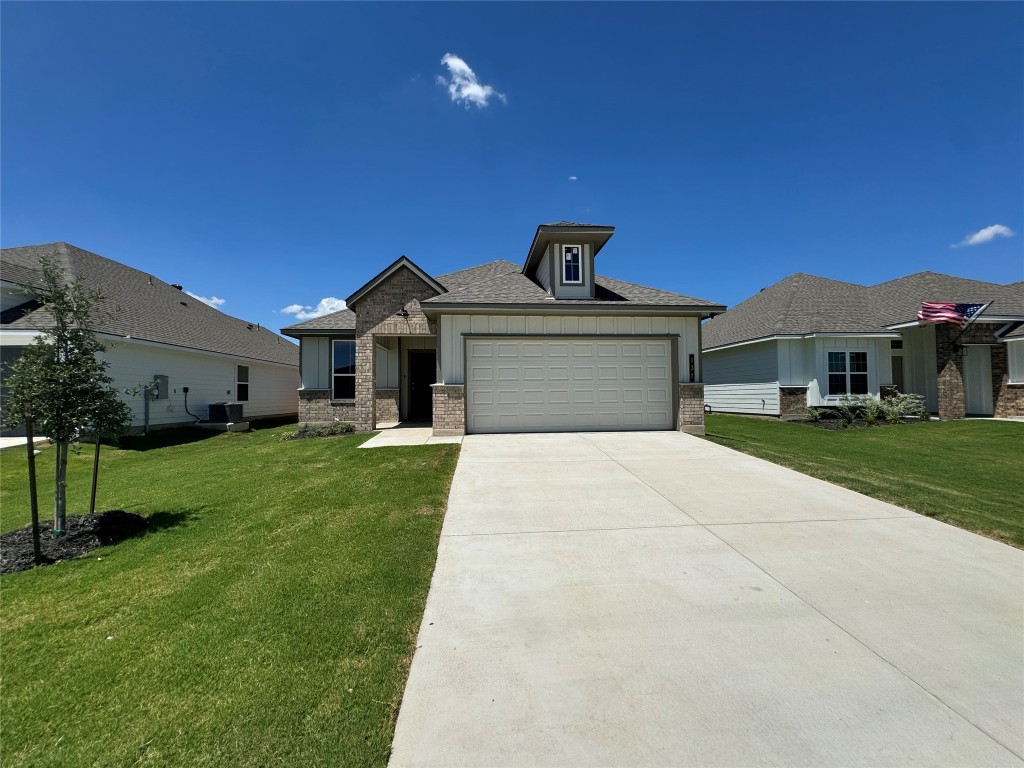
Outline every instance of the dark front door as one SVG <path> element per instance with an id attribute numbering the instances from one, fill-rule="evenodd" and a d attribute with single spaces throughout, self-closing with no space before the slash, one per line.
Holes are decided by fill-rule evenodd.
<path id="1" fill-rule="evenodd" d="M 431 385 L 436 382 L 436 353 L 432 350 L 409 350 L 409 407 L 408 420 L 413 421 L 429 421 L 432 417 L 432 392 Z"/>

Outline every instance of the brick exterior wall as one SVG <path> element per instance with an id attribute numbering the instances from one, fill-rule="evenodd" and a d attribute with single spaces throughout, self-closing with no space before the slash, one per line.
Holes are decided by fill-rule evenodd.
<path id="1" fill-rule="evenodd" d="M 356 407 L 354 403 L 334 403 L 331 399 L 331 392 L 327 390 L 299 390 L 298 417 L 299 422 L 329 423 L 330 422 L 341 421 L 356 424 Z"/>
<path id="2" fill-rule="evenodd" d="M 1024 384 L 1011 385 L 1009 381 L 1008 348 L 1006 343 L 1001 343 L 996 347 L 992 347 L 992 358 L 994 397 L 994 415 L 998 417 L 1019 417 L 1024 416 Z"/>
<path id="3" fill-rule="evenodd" d="M 704 383 L 679 383 L 678 388 L 678 407 L 677 430 L 693 434 L 704 434 Z"/>
<path id="4" fill-rule="evenodd" d="M 433 411 L 433 434 L 437 436 L 460 435 L 465 434 L 465 400 L 464 385 L 440 384 L 433 384 L 432 389 Z"/>
<path id="5" fill-rule="evenodd" d="M 371 291 L 361 297 L 352 308 L 356 313 L 356 390 L 355 425 L 361 432 L 374 429 L 377 421 L 392 420 L 377 413 L 376 380 L 376 354 L 375 335 L 389 336 L 436 335 L 436 325 L 429 321 L 420 308 L 420 301 L 434 296 L 438 293 L 408 268 L 402 267 Z M 396 315 L 404 308 L 410 314 L 406 319 Z"/>
<path id="6" fill-rule="evenodd" d="M 400 389 L 377 389 L 375 394 L 376 400 L 376 418 L 377 422 L 399 422 L 399 405 Z"/>
<path id="7" fill-rule="evenodd" d="M 944 419 L 960 419 L 965 417 L 964 359 L 960 354 L 959 344 L 990 344 L 991 362 L 992 397 L 994 416 L 1024 416 L 1024 388 L 1009 384 L 1009 375 L 1006 345 L 996 339 L 994 334 L 998 326 L 991 324 L 978 324 L 970 326 L 961 334 L 961 329 L 951 324 L 937 324 L 935 330 L 936 340 L 938 415 Z"/>
<path id="8" fill-rule="evenodd" d="M 780 419 L 788 420 L 801 419 L 806 417 L 807 394 L 807 387 L 779 386 Z"/>

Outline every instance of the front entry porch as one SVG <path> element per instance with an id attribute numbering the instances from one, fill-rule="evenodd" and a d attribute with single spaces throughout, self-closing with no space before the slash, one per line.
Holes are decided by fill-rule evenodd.
<path id="1" fill-rule="evenodd" d="M 405 425 L 409 424 L 429 428 L 432 422 L 432 386 L 437 380 L 436 337 L 423 335 L 407 336 L 375 336 L 374 340 L 376 380 L 374 422 L 370 427 L 376 429 L 386 425 Z"/>

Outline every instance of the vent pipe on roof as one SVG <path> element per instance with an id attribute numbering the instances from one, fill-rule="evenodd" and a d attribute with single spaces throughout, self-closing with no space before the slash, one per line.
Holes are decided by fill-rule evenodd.
<path id="1" fill-rule="evenodd" d="M 171 284 L 171 287 L 181 291 L 183 290 L 183 285 L 181 284 Z"/>

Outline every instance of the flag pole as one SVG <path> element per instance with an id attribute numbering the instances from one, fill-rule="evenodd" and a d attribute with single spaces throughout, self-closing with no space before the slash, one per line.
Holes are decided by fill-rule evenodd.
<path id="1" fill-rule="evenodd" d="M 956 345 L 958 341 L 970 326 L 990 305 L 993 301 L 989 301 L 981 306 L 972 316 L 963 327 L 960 333 L 957 337 L 952 340 L 951 344 Z"/>

